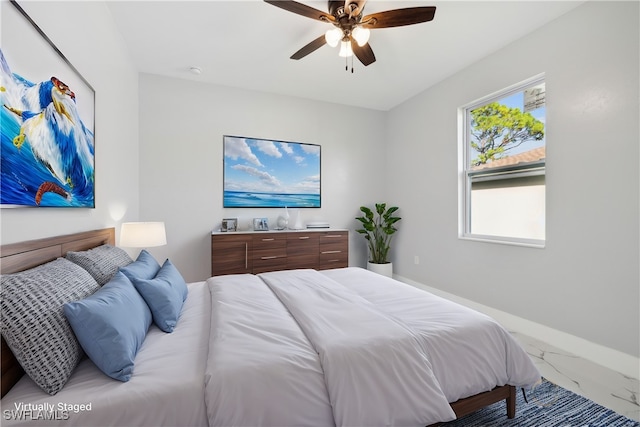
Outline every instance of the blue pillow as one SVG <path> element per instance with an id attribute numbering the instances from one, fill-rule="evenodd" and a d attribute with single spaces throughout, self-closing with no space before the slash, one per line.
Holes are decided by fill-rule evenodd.
<path id="1" fill-rule="evenodd" d="M 137 291 L 140 293 L 151 310 L 154 322 L 159 328 L 165 332 L 172 332 L 176 325 L 188 293 L 187 285 L 179 272 L 171 262 L 167 259 L 154 279 L 150 280 L 138 279 L 133 279 L 133 283 Z"/>
<path id="2" fill-rule="evenodd" d="M 119 269 L 131 280 L 135 278 L 146 279 L 150 279 L 154 278 L 160 269 L 160 266 L 154 257 L 145 250 L 142 250 L 135 261 Z"/>
<path id="3" fill-rule="evenodd" d="M 77 338 L 85 352 L 101 371 L 112 378 L 125 382 L 130 379 L 133 371 L 135 357 L 145 338 L 149 327 L 152 321 L 152 316 L 148 306 L 129 280 L 123 273 L 118 272 L 110 281 L 93 294 L 79 301 L 71 302 L 64 305 L 63 310 Z"/>

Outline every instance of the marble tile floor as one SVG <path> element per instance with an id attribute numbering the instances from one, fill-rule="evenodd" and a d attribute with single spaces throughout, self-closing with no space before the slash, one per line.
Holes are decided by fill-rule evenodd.
<path id="1" fill-rule="evenodd" d="M 629 377 L 582 358 L 558 349 L 548 344 L 512 330 L 512 335 L 518 340 L 532 358 L 542 375 L 550 381 L 577 394 L 581 395 L 601 405 L 636 421 L 640 421 L 640 383 L 638 379 Z"/>

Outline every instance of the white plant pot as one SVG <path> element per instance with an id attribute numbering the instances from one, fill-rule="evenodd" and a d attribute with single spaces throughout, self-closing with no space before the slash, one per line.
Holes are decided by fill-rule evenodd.
<path id="1" fill-rule="evenodd" d="M 367 264 L 367 268 L 368 270 L 382 275 L 388 277 L 392 277 L 393 273 L 393 265 L 391 262 L 383 264 L 379 264 L 368 262 Z"/>

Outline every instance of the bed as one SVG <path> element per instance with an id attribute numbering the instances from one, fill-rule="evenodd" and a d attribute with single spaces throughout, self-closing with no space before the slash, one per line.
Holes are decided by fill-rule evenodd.
<path id="1" fill-rule="evenodd" d="M 81 359 L 62 388 L 52 395 L 42 390 L 20 367 L 7 343 L 2 339 L 2 425 L 49 425 L 108 426 L 141 426 L 432 425 L 458 418 L 494 402 L 506 400 L 506 417 L 515 417 L 515 388 L 533 386 L 541 377 L 528 356 L 503 328 L 489 317 L 404 284 L 357 267 L 321 271 L 297 270 L 247 275 L 219 276 L 188 285 L 188 293 L 173 333 L 167 333 L 152 323 L 138 351 L 130 380 L 122 383 L 104 374 L 88 356 Z M 113 228 L 1 246 L 2 275 L 23 271 L 64 256 L 68 252 L 115 244 Z"/>

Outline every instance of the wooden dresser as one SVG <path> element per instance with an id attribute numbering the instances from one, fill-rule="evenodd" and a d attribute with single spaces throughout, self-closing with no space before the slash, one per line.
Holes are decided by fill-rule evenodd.
<path id="1" fill-rule="evenodd" d="M 319 229 L 315 230 L 255 232 L 214 232 L 211 236 L 211 276 L 228 274 L 249 273 L 256 274 L 269 271 L 304 268 L 321 269 L 348 267 L 349 245 L 348 230 Z"/>

